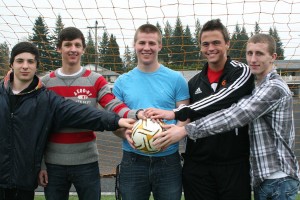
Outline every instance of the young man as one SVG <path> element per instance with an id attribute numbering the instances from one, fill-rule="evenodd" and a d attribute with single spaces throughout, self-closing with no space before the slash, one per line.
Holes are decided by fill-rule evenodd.
<path id="1" fill-rule="evenodd" d="M 66 128 L 53 133 L 49 139 L 44 158 L 47 167 L 40 172 L 40 185 L 45 186 L 45 195 L 47 200 L 63 200 L 68 199 L 70 187 L 73 184 L 81 200 L 99 200 L 101 195 L 100 180 L 100 175 L 98 163 L 98 151 L 96 141 L 96 134 L 90 130 L 76 129 Z M 118 114 L 122 117 L 136 118 L 136 110 L 131 110 L 122 102 L 115 98 L 110 89 L 107 82 L 103 76 L 86 69 L 81 66 L 81 57 L 86 46 L 84 37 L 81 31 L 74 27 L 67 27 L 62 30 L 58 37 L 57 51 L 61 53 L 62 61 L 62 67 L 49 74 L 41 79 L 47 88 L 64 97 L 71 100 L 94 107 L 100 106 L 107 110 L 112 111 Z"/>
<path id="2" fill-rule="evenodd" d="M 88 128 L 101 131 L 106 130 L 116 130 L 119 126 L 132 127 L 129 123 L 133 123 L 136 120 L 128 119 L 122 119 L 116 114 L 104 111 L 100 111 L 94 108 L 67 100 L 47 90 L 39 79 L 35 74 L 39 65 L 39 56 L 38 49 L 32 44 L 28 42 L 21 42 L 14 46 L 11 52 L 10 65 L 11 69 L 0 86 L 0 147 L 0 200 L 34 200 L 34 191 L 37 186 L 37 180 L 43 154 L 50 131 L 54 131 L 64 127 L 83 128 Z"/>
<path id="3" fill-rule="evenodd" d="M 274 40 L 270 35 L 262 34 L 258 34 L 253 36 L 248 40 L 246 54 L 246 58 L 252 73 L 257 77 L 257 85 L 252 95 L 240 100 L 237 104 L 233 104 L 230 108 L 216 112 L 189 124 L 184 127 L 173 127 L 157 137 L 170 133 L 158 146 L 172 143 L 187 135 L 192 140 L 199 138 L 209 138 L 229 130 L 249 124 L 250 152 L 251 171 L 255 200 L 263 200 L 268 199 L 279 200 L 290 200 L 295 199 L 299 189 L 299 167 L 293 150 L 295 143 L 295 135 L 293 113 L 293 103 L 292 94 L 287 85 L 277 73 L 275 69 L 274 62 L 276 58 L 276 44 Z"/>
<path id="4" fill-rule="evenodd" d="M 217 200 L 221 199 L 240 200 L 251 200 L 251 191 L 249 169 L 249 149 L 248 126 L 243 126 L 241 128 L 229 131 L 224 131 L 224 134 L 213 137 L 195 140 L 187 139 L 186 152 L 184 153 L 183 180 L 184 195 L 186 200 Z M 188 118 L 193 121 L 219 110 L 230 107 L 234 103 L 244 96 L 250 94 L 254 87 L 254 78 L 251 74 L 248 65 L 233 60 L 227 55 L 227 51 L 230 45 L 229 35 L 225 26 L 221 23 L 219 19 L 213 19 L 204 24 L 199 35 L 199 42 L 201 49 L 201 53 L 206 57 L 207 61 L 202 71 L 191 79 L 188 84 L 189 88 L 191 105 L 188 106 L 182 105 L 177 109 L 173 111 L 162 111 L 158 109 L 147 109 L 144 115 L 149 116 L 153 115 L 157 118 L 174 119 L 185 120 Z"/>
<path id="5" fill-rule="evenodd" d="M 162 35 L 158 28 L 150 24 L 144 24 L 137 29 L 134 38 L 134 47 L 137 57 L 138 62 L 136 67 L 129 72 L 120 76 L 117 80 L 114 85 L 113 91 L 116 96 L 132 109 L 153 107 L 157 107 L 162 109 L 171 110 L 182 104 L 187 104 L 189 97 L 187 83 L 181 74 L 169 69 L 158 62 L 158 54 L 162 47 Z M 178 152 L 178 143 L 171 146 L 163 152 L 152 154 L 146 154 L 132 148 L 124 138 L 123 143 L 123 156 L 120 169 L 120 191 L 123 200 L 148 200 L 152 191 L 154 199 L 163 200 L 180 200 L 182 191 L 181 174 L 181 167 L 180 156 Z M 167 123 L 175 123 L 175 121 L 170 121 Z"/>

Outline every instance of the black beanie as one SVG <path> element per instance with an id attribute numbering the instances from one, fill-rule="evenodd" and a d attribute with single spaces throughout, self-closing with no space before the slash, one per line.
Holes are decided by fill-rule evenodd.
<path id="1" fill-rule="evenodd" d="M 30 53 L 34 55 L 35 55 L 35 59 L 37 62 L 37 69 L 39 66 L 39 52 L 37 47 L 33 44 L 29 42 L 21 42 L 17 44 L 12 48 L 10 59 L 10 65 L 12 65 L 14 61 L 15 56 L 17 56 L 17 55 L 25 52 Z"/>

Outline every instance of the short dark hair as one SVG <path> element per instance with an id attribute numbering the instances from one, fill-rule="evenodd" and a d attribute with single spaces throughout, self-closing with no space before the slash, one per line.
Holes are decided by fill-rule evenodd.
<path id="1" fill-rule="evenodd" d="M 37 63 L 37 69 L 39 66 L 39 51 L 37 47 L 33 44 L 29 42 L 21 42 L 17 44 L 12 48 L 12 49 L 10 57 L 10 65 L 12 65 L 14 61 L 14 60 L 17 55 L 25 52 L 33 54 Z"/>
<path id="2" fill-rule="evenodd" d="M 134 43 L 136 43 L 137 39 L 137 34 L 140 33 L 157 33 L 159 37 L 158 40 L 159 44 L 162 44 L 162 34 L 160 30 L 155 26 L 151 24 L 144 24 L 140 26 L 136 31 L 134 37 Z"/>
<path id="3" fill-rule="evenodd" d="M 217 30 L 221 32 L 225 41 L 225 43 L 229 42 L 230 38 L 229 39 L 229 34 L 227 28 L 222 24 L 220 19 L 213 19 L 209 21 L 204 24 L 199 34 L 199 35 L 198 39 L 200 44 L 201 44 L 201 37 L 203 33 L 203 32 L 208 31 L 212 31 Z"/>
<path id="4" fill-rule="evenodd" d="M 268 46 L 268 53 L 269 51 L 270 55 L 273 55 L 275 52 L 276 54 L 276 42 L 274 38 L 270 35 L 269 34 L 265 34 L 259 33 L 260 34 L 256 34 L 249 38 L 248 42 L 246 43 L 266 43 Z"/>
<path id="5" fill-rule="evenodd" d="M 84 48 L 86 47 L 85 38 L 83 34 L 78 28 L 74 27 L 68 27 L 66 28 L 65 28 L 59 33 L 57 43 L 57 48 L 61 48 L 63 41 L 70 41 L 79 38 L 83 41 L 82 42 Z"/>

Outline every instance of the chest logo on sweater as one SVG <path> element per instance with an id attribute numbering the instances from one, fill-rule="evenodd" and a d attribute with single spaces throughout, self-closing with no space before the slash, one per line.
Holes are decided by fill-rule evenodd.
<path id="1" fill-rule="evenodd" d="M 92 94 L 89 90 L 82 88 L 84 89 L 80 88 L 82 89 L 76 89 L 78 90 L 74 91 L 74 96 L 77 97 L 78 100 L 75 101 L 82 104 L 90 104 L 91 102 L 92 101 L 87 101 Z"/>

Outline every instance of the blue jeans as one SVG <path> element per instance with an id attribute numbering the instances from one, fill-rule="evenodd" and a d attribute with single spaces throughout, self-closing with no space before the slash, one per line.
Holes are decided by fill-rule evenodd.
<path id="1" fill-rule="evenodd" d="M 120 189 L 122 200 L 149 200 L 150 195 L 152 190 L 152 192 L 155 200 L 180 200 L 182 193 L 182 169 L 180 156 L 178 152 L 168 156 L 158 157 L 144 156 L 129 152 L 123 151 L 123 156 L 120 169 Z"/>
<path id="2" fill-rule="evenodd" d="M 283 177 L 285 178 L 273 179 L 267 179 L 262 183 L 256 187 L 254 187 L 254 196 L 255 200 L 295 200 L 299 189 L 299 181 L 291 178 L 289 177 Z"/>
<path id="3" fill-rule="evenodd" d="M 99 200 L 101 195 L 100 182 L 100 176 L 98 162 L 94 162 L 94 163 L 78 165 L 73 165 L 69 166 L 65 165 L 58 165 L 46 163 L 47 167 L 48 179 L 48 184 L 45 188 L 45 196 L 47 200 L 68 200 L 69 196 L 69 191 L 72 184 L 73 184 L 75 188 L 79 198 L 79 200 Z"/>

